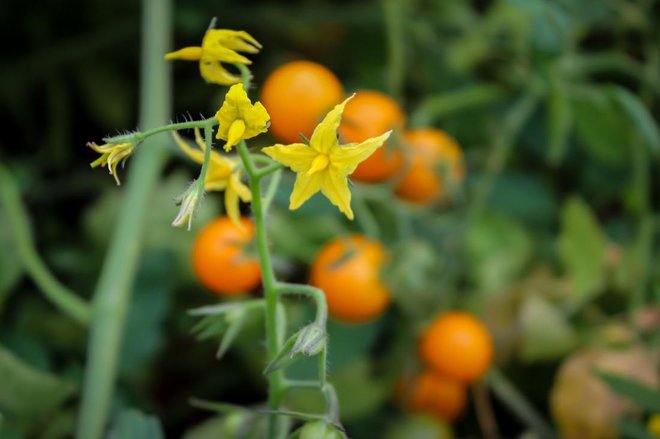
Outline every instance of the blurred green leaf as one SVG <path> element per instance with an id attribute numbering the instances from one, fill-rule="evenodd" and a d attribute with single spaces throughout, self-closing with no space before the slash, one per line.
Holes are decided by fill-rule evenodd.
<path id="1" fill-rule="evenodd" d="M 558 242 L 559 256 L 564 267 L 571 277 L 573 294 L 576 301 L 582 303 L 596 296 L 601 292 L 604 282 L 604 262 L 606 246 L 606 238 L 599 224 L 588 206 L 581 198 L 569 198 L 563 207 L 561 221 L 561 232 Z"/>
<path id="2" fill-rule="evenodd" d="M 593 158 L 604 164 L 615 166 L 625 165 L 628 161 L 630 137 L 630 129 L 617 105 L 610 98 L 606 90 L 595 87 L 581 87 L 580 93 L 576 93 L 571 96 L 571 100 L 576 130 L 580 144 Z"/>
<path id="3" fill-rule="evenodd" d="M 559 358 L 569 352 L 577 344 L 577 334 L 560 311 L 549 303 L 542 297 L 537 294 L 531 293 L 525 298 L 520 311 L 520 331 L 522 335 L 522 342 L 519 354 L 522 360 L 527 362 L 552 360 Z"/>
<path id="4" fill-rule="evenodd" d="M 508 217 L 500 214 L 489 213 L 483 215 L 475 221 L 467 236 L 466 248 L 471 264 L 469 268 L 471 276 L 483 292 L 491 292 L 497 291 L 513 278 L 518 275 L 529 259 L 532 251 L 532 243 L 526 231 L 520 224 Z"/>
<path id="5" fill-rule="evenodd" d="M 620 438 L 637 439 L 658 439 L 658 436 L 649 432 L 641 423 L 625 418 L 621 418 L 617 424 L 620 430 Z"/>
<path id="6" fill-rule="evenodd" d="M 131 97 L 132 85 L 126 76 L 117 72 L 111 62 L 104 66 L 94 65 L 88 65 L 81 63 L 76 77 L 81 91 L 80 95 L 87 110 L 95 118 L 97 123 L 103 127 L 125 127 L 130 126 L 132 116 L 135 112 Z"/>
<path id="7" fill-rule="evenodd" d="M 375 379 L 370 362 L 365 358 L 361 358 L 346 364 L 341 368 L 332 371 L 332 382 L 336 389 L 340 404 L 341 419 L 346 421 L 364 416 L 374 412 L 387 401 L 391 393 L 391 388 L 388 383 Z"/>
<path id="8" fill-rule="evenodd" d="M 0 409 L 19 416 L 29 416 L 51 411 L 62 403 L 75 392 L 74 385 L 44 371 L 38 370 L 27 364 L 2 347 L 0 347 L 0 395 Z"/>
<path id="9" fill-rule="evenodd" d="M 660 391 L 652 389 L 646 385 L 622 376 L 608 372 L 596 371 L 597 375 L 604 381 L 611 390 L 618 394 L 628 398 L 640 407 L 648 411 L 660 413 Z"/>
<path id="10" fill-rule="evenodd" d="M 108 439 L 164 439 L 164 433 L 160 422 L 155 416 L 146 415 L 135 409 L 123 410 L 115 420 L 108 435 Z"/>
<path id="11" fill-rule="evenodd" d="M 651 150 L 656 154 L 660 153 L 660 131 L 656 122 L 638 96 L 635 95 L 623 87 L 617 86 L 610 86 L 610 95 L 619 106 L 630 121 L 638 130 Z"/>

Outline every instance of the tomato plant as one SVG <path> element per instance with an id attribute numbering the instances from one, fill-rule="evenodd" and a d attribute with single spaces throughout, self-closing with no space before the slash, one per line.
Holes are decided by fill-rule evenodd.
<path id="1" fill-rule="evenodd" d="M 265 79 L 261 92 L 261 100 L 271 116 L 271 125 L 270 130 L 274 137 L 281 141 L 290 143 L 301 142 L 300 134 L 309 139 L 320 118 L 329 110 L 343 99 L 343 88 L 338 78 L 328 69 L 320 64 L 308 61 L 294 61 L 278 67 Z"/>
<path id="2" fill-rule="evenodd" d="M 429 366 L 442 375 L 466 382 L 472 382 L 480 378 L 492 364 L 494 350 L 492 338 L 488 330 L 483 323 L 470 314 L 462 312 L 450 312 L 442 315 L 432 322 L 422 336 L 420 344 L 420 354 L 422 358 Z"/>
<path id="3" fill-rule="evenodd" d="M 406 118 L 399 106 L 391 97 L 379 92 L 368 90 L 359 90 L 351 101 L 347 104 L 339 131 L 340 136 L 348 142 L 360 142 L 389 130 L 399 131 L 403 128 Z M 353 179 L 366 182 L 377 182 L 385 180 L 391 177 L 401 169 L 403 162 L 403 155 L 397 144 L 395 135 L 372 155 L 358 166 L 351 176 Z"/>
<path id="4" fill-rule="evenodd" d="M 387 287 L 380 278 L 380 271 L 387 258 L 387 253 L 381 244 L 360 235 L 355 235 L 330 241 L 324 246 L 312 261 L 310 279 L 311 283 L 324 291 L 327 301 L 330 315 L 340 320 L 355 323 L 368 321 L 383 313 L 390 300 L 390 294 Z"/>
<path id="5" fill-rule="evenodd" d="M 219 217 L 205 226 L 196 237 L 192 252 L 192 261 L 194 272 L 201 283 L 208 289 L 216 294 L 230 296 L 247 292 L 258 286 L 261 280 L 260 268 L 257 260 L 246 253 L 245 249 L 254 236 L 254 225 L 250 219 L 242 217 L 239 224 L 235 224 L 227 217 Z"/>

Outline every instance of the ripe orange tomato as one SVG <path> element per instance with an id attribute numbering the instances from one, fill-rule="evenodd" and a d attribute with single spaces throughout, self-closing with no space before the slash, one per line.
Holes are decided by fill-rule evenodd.
<path id="1" fill-rule="evenodd" d="M 368 321 L 383 313 L 390 300 L 390 295 L 388 290 L 381 280 L 379 274 L 380 269 L 387 257 L 385 250 L 379 242 L 372 241 L 361 235 L 355 235 L 334 240 L 324 246 L 314 260 L 311 269 L 311 283 L 324 291 L 326 298 L 330 315 L 342 321 L 355 323 Z"/>
<path id="2" fill-rule="evenodd" d="M 198 234 L 193 245 L 192 258 L 194 272 L 201 283 L 214 293 L 225 296 L 237 295 L 253 289 L 261 282 L 260 266 L 256 259 L 248 256 L 244 253 L 244 246 L 252 240 L 255 234 L 253 222 L 243 216 L 240 221 L 242 228 L 233 223 L 228 217 L 220 217 L 206 225 Z"/>
<path id="3" fill-rule="evenodd" d="M 379 135 L 391 129 L 398 130 L 402 129 L 405 124 L 405 116 L 396 102 L 388 96 L 376 91 L 363 90 L 357 92 L 354 98 L 349 101 L 345 108 L 339 130 L 340 137 L 347 143 L 357 143 Z M 400 150 L 394 144 L 394 135 L 385 144 L 359 165 L 351 176 L 353 179 L 366 182 L 377 182 L 385 180 L 391 177 L 403 166 L 403 156 Z"/>
<path id="4" fill-rule="evenodd" d="M 290 143 L 301 142 L 299 132 L 309 138 L 320 119 L 335 105 L 342 101 L 344 93 L 342 85 L 335 75 L 325 67 L 317 63 L 306 61 L 295 61 L 280 66 L 267 77 L 261 92 L 261 100 L 271 117 L 270 132 L 280 141 Z"/>
<path id="5" fill-rule="evenodd" d="M 438 165 L 445 165 L 447 170 L 446 179 L 455 182 L 460 182 L 464 177 L 464 170 L 462 162 L 462 152 L 457 143 L 443 131 L 432 128 L 423 128 L 407 131 L 403 134 L 409 153 L 408 160 L 408 166 L 404 175 L 399 182 L 395 190 L 397 195 L 413 203 L 424 204 L 444 196 L 444 182 L 442 176 L 438 172 Z"/>
<path id="6" fill-rule="evenodd" d="M 420 356 L 431 368 L 442 375 L 468 383 L 475 381 L 482 376 L 491 365 L 493 358 L 493 344 L 491 336 L 484 324 L 470 314 L 463 312 L 449 312 L 436 319 L 427 329 L 422 337 L 420 345 Z"/>
<path id="7" fill-rule="evenodd" d="M 465 407 L 467 399 L 467 394 L 465 386 L 462 382 L 454 379 L 443 376 L 431 371 L 425 371 L 413 378 L 406 393 L 407 399 L 407 406 L 412 412 L 429 413 L 435 415 L 447 421 L 453 421 L 462 413 Z"/>

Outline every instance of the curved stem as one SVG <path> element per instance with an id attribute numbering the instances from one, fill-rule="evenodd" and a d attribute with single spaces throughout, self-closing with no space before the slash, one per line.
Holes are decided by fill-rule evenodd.
<path id="1" fill-rule="evenodd" d="M 299 294 L 311 297 L 316 302 L 316 323 L 324 327 L 325 327 L 327 320 L 327 306 L 325 296 L 322 290 L 319 289 L 310 285 L 298 284 L 294 284 L 278 282 L 276 286 L 276 290 L 278 294 Z"/>
<path id="2" fill-rule="evenodd" d="M 0 199 L 5 209 L 18 255 L 25 269 L 44 295 L 63 312 L 81 324 L 85 326 L 89 323 L 91 314 L 90 305 L 58 281 L 51 273 L 40 257 L 35 247 L 28 227 L 29 219 L 21 200 L 15 183 L 8 170 L 0 163 Z"/>
<path id="3" fill-rule="evenodd" d="M 112 398 L 125 322 L 131 297 L 131 291 L 140 256 L 140 243 L 144 228 L 144 220 L 149 207 L 149 199 L 152 195 L 166 158 L 166 151 L 161 148 L 144 148 L 136 157 L 129 171 L 128 182 L 118 222 L 103 266 L 94 297 L 92 326 L 88 346 L 88 355 L 84 378 L 81 411 L 79 415 L 76 437 L 80 439 L 100 439 L 104 434 Z M 170 112 L 170 78 L 169 69 L 162 55 L 169 50 L 171 0 L 143 0 L 143 43 L 142 50 L 140 126 L 158 126 L 166 123 Z M 152 142 L 159 143 L 159 138 L 150 138 L 144 143 Z"/>
<path id="4" fill-rule="evenodd" d="M 268 212 L 268 211 L 276 193 L 280 182 L 282 173 L 280 169 L 273 174 L 273 175 L 269 182 L 264 199 L 263 204 L 264 211 Z"/>

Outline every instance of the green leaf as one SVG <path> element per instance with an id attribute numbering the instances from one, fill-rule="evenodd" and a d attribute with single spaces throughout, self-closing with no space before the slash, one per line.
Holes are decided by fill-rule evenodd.
<path id="1" fill-rule="evenodd" d="M 643 409 L 653 412 L 660 412 L 660 391 L 652 389 L 645 385 L 630 379 L 614 374 L 600 371 L 596 371 L 597 374 L 611 390 L 620 395 L 630 399 Z"/>
<path id="2" fill-rule="evenodd" d="M 561 232 L 558 243 L 560 260 L 571 278 L 573 297 L 578 303 L 582 303 L 598 295 L 602 290 L 604 282 L 604 259 L 606 247 L 606 237 L 592 212 L 585 202 L 578 198 L 570 198 L 565 204 L 562 211 L 561 226 Z"/>
<path id="3" fill-rule="evenodd" d="M 108 435 L 108 439 L 164 439 L 164 433 L 160 422 L 155 416 L 146 415 L 135 409 L 129 409 L 121 412 L 115 421 Z"/>
<path id="4" fill-rule="evenodd" d="M 658 439 L 658 436 L 651 433 L 642 425 L 629 419 L 623 418 L 618 421 L 618 426 L 620 430 L 620 438 L 639 439 Z"/>
<path id="5" fill-rule="evenodd" d="M 579 144 L 595 159 L 605 164 L 620 167 L 629 162 L 630 129 L 618 106 L 614 103 L 604 89 L 593 87 L 582 87 L 580 93 L 572 96 L 571 102 L 574 112 L 574 118 Z"/>
<path id="6" fill-rule="evenodd" d="M 389 399 L 391 391 L 389 384 L 375 378 L 373 372 L 371 363 L 365 358 L 361 358 L 345 365 L 341 369 L 333 370 L 332 377 L 332 382 L 336 389 L 338 398 L 341 402 L 340 407 L 341 420 L 347 420 L 359 418 L 368 414 L 373 413 Z"/>
<path id="7" fill-rule="evenodd" d="M 474 282 L 478 284 L 481 290 L 485 292 L 492 292 L 497 291 L 512 279 L 517 276 L 529 259 L 532 249 L 532 243 L 526 231 L 519 223 L 504 215 L 491 213 L 483 215 L 475 221 L 474 226 L 469 230 L 466 242 L 468 257 L 471 262 L 470 269 L 470 274 Z"/>
<path id="8" fill-rule="evenodd" d="M 638 97 L 626 89 L 618 86 L 612 86 L 610 89 L 610 96 L 619 106 L 630 121 L 637 129 L 653 153 L 660 154 L 660 131 L 657 124 L 647 108 Z"/>
<path id="9" fill-rule="evenodd" d="M 556 359 L 567 353 L 577 344 L 577 334 L 559 311 L 542 297 L 537 294 L 531 294 L 526 297 L 520 311 L 520 318 L 522 341 L 520 356 L 522 360 L 531 362 Z"/>
<path id="10" fill-rule="evenodd" d="M 72 383 L 63 380 L 51 374 L 38 370 L 27 364 L 2 347 L 0 347 L 0 410 L 20 416 L 29 416 L 49 412 L 58 406 L 74 393 L 75 387 Z"/>

